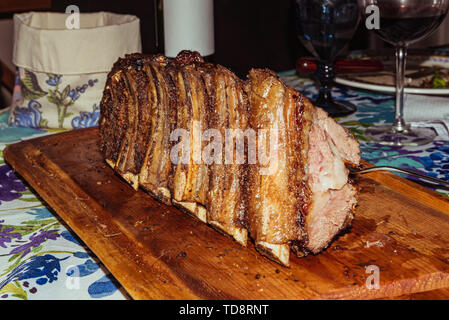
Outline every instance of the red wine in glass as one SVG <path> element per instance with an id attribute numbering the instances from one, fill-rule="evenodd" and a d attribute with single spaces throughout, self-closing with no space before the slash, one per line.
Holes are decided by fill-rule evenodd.
<path id="1" fill-rule="evenodd" d="M 417 6 L 393 7 L 383 6 L 380 16 L 380 29 L 375 29 L 376 34 L 382 39 L 387 42 L 394 45 L 406 45 L 412 42 L 415 42 L 425 37 L 438 28 L 438 27 L 446 16 L 446 12 L 440 8 L 427 7 Z"/>
<path id="2" fill-rule="evenodd" d="M 349 42 L 353 36 L 357 28 L 360 19 L 359 8 L 357 0 L 296 0 L 296 27 L 298 37 L 305 47 L 319 60 L 318 63 L 315 77 L 319 84 L 319 94 L 317 100 L 313 103 L 328 112 L 330 116 L 337 117 L 344 116 L 355 112 L 356 107 L 348 102 L 332 100 L 331 89 L 335 75 L 334 66 L 334 61 L 336 57 L 340 52 Z"/>
<path id="3" fill-rule="evenodd" d="M 407 50 L 408 45 L 424 38 L 428 36 L 437 29 L 447 14 L 449 6 L 449 0 L 360 0 L 362 11 L 367 19 L 374 11 L 365 9 L 369 7 L 378 9 L 380 21 L 379 28 L 373 30 L 381 39 L 395 46 L 396 50 L 396 86 L 395 119 L 393 125 L 388 125 L 374 126 L 367 129 L 365 133 L 367 137 L 376 142 L 383 144 L 400 146 L 407 145 L 417 146 L 431 142 L 436 136 L 435 132 L 429 128 L 412 128 L 404 121 L 404 80 Z"/>

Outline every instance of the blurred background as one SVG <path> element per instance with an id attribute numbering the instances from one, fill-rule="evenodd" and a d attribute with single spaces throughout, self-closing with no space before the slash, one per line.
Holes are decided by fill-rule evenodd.
<path id="1" fill-rule="evenodd" d="M 229 68 L 241 77 L 245 77 L 249 69 L 253 67 L 265 67 L 278 72 L 294 69 L 296 60 L 300 57 L 312 55 L 299 43 L 295 31 L 294 10 L 295 0 L 248 0 L 244 1 L 236 0 L 214 0 L 214 20 L 215 54 L 210 58 L 213 62 L 221 64 Z M 12 50 L 12 17 L 14 13 L 30 11 L 46 11 L 65 12 L 66 7 L 70 5 L 77 5 L 82 13 L 87 12 L 106 11 L 136 15 L 141 19 L 141 30 L 143 53 L 164 53 L 161 0 L 148 0 L 144 1 L 130 0 L 123 1 L 97 0 L 0 0 L 0 64 L 1 68 L 0 109 L 8 106 L 11 92 L 14 81 L 14 67 L 11 62 Z M 351 50 L 382 48 L 386 46 L 385 42 L 369 32 L 361 22 L 356 34 L 343 54 Z M 428 38 L 413 45 L 413 47 L 425 47 L 449 44 L 449 21 L 447 17 L 438 31 Z"/>

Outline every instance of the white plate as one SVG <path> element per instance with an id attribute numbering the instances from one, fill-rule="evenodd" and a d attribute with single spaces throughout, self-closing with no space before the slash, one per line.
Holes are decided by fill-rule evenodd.
<path id="1" fill-rule="evenodd" d="M 385 93 L 395 93 L 395 87 L 391 86 L 379 85 L 360 82 L 355 81 L 336 77 L 335 80 L 336 83 L 356 88 L 377 91 Z M 442 89 L 444 88 L 404 88 L 405 93 L 415 94 L 436 95 L 449 95 L 449 88 Z"/>
<path id="2" fill-rule="evenodd" d="M 355 75 L 348 74 L 346 75 L 338 76 L 334 79 L 336 83 L 356 88 L 382 92 L 387 93 L 395 93 L 395 88 L 392 84 L 384 85 L 364 79 L 363 83 L 360 79 L 352 79 Z M 449 56 L 429 56 L 425 57 L 416 55 L 409 55 L 406 62 L 413 68 L 418 66 L 427 67 L 439 67 L 449 69 Z M 432 95 L 449 95 L 449 88 L 435 88 L 405 87 L 405 93 Z M 387 57 L 383 56 L 375 60 L 380 60 L 385 64 L 394 63 L 392 55 Z"/>

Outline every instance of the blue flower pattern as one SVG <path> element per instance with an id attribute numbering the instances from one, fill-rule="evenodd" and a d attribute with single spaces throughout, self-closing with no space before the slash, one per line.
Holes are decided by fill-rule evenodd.
<path id="1" fill-rule="evenodd" d="M 52 74 L 47 75 L 49 76 L 48 80 L 46 80 L 46 83 L 51 86 L 56 86 L 60 84 L 62 75 Z"/>
<path id="2" fill-rule="evenodd" d="M 72 121 L 72 127 L 75 129 L 85 128 L 90 127 L 97 126 L 100 116 L 100 111 L 99 107 L 95 104 L 94 104 L 92 112 L 82 111 L 81 111 L 79 116 L 73 118 Z"/>
<path id="3" fill-rule="evenodd" d="M 54 256 L 49 254 L 47 254 L 40 256 L 33 256 L 29 261 L 25 261 L 15 268 L 9 274 L 6 279 L 0 282 L 0 289 L 4 287 L 7 283 L 15 281 L 20 281 L 32 279 L 37 278 L 37 284 L 43 285 L 48 282 L 50 283 L 56 280 L 59 272 L 61 271 L 60 261 L 67 259 L 68 257 L 62 258 L 64 259 L 59 259 Z"/>
<path id="4" fill-rule="evenodd" d="M 73 89 L 68 93 L 68 97 L 69 97 L 74 101 L 76 101 L 80 96 L 77 90 Z"/>
<path id="5" fill-rule="evenodd" d="M 34 100 L 29 100 L 27 107 L 16 107 L 14 110 L 14 121 L 10 124 L 14 127 L 22 127 L 39 128 L 41 122 L 42 116 L 41 107 L 42 107 L 40 103 Z"/>
<path id="6" fill-rule="evenodd" d="M 74 236 L 67 230 L 60 232 L 56 229 L 50 230 L 41 230 L 33 234 L 25 241 L 25 237 L 19 233 L 15 232 L 15 228 L 3 225 L 4 221 L 0 219 L 0 247 L 12 249 L 9 254 L 11 255 L 16 253 L 20 254 L 22 259 L 19 264 L 6 274 L 3 280 L 0 276 L 0 298 L 8 298 L 9 296 L 25 298 L 23 295 L 19 296 L 16 294 L 1 293 L 3 288 L 10 284 L 19 285 L 20 288 L 27 289 L 29 293 L 34 294 L 38 291 L 40 287 L 58 280 L 58 278 L 63 277 L 67 279 L 72 279 L 93 276 L 101 272 L 100 265 L 91 257 L 92 255 L 88 248 L 84 248 L 85 251 L 80 251 L 68 252 L 59 257 L 49 253 L 40 253 L 25 257 L 33 251 L 32 248 L 36 248 L 49 240 L 55 240 L 61 237 L 81 248 L 82 246 Z M 117 291 L 120 285 L 106 274 L 96 278 L 86 289 L 90 297 L 95 298 L 102 298 L 110 296 Z M 48 210 L 44 208 L 34 209 L 28 212 L 36 217 L 36 214 L 45 221 L 49 219 Z M 62 268 L 61 262 L 71 260 L 81 258 L 81 262 L 76 265 L 68 266 L 65 273 L 61 274 Z M 27 242 L 19 246 L 12 246 L 18 242 L 20 243 Z"/>

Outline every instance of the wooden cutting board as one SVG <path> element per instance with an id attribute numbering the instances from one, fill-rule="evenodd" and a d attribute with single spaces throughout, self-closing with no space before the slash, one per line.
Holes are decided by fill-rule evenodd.
<path id="1" fill-rule="evenodd" d="M 258 254 L 252 244 L 245 248 L 187 214 L 158 202 L 142 191 L 135 192 L 104 163 L 98 149 L 98 129 L 92 128 L 43 137 L 8 146 L 4 151 L 4 157 L 14 168 L 92 250 L 134 299 L 364 299 L 394 297 L 449 287 L 449 203 L 447 198 L 390 173 L 370 173 L 356 180 L 361 189 L 359 202 L 351 229 L 340 236 L 321 254 L 298 258 L 292 255 L 290 268 L 283 267 Z M 371 283 L 375 275 L 379 276 L 380 288 L 369 288 L 366 283 Z M 366 270 L 366 266 L 377 266 L 379 273 Z"/>

